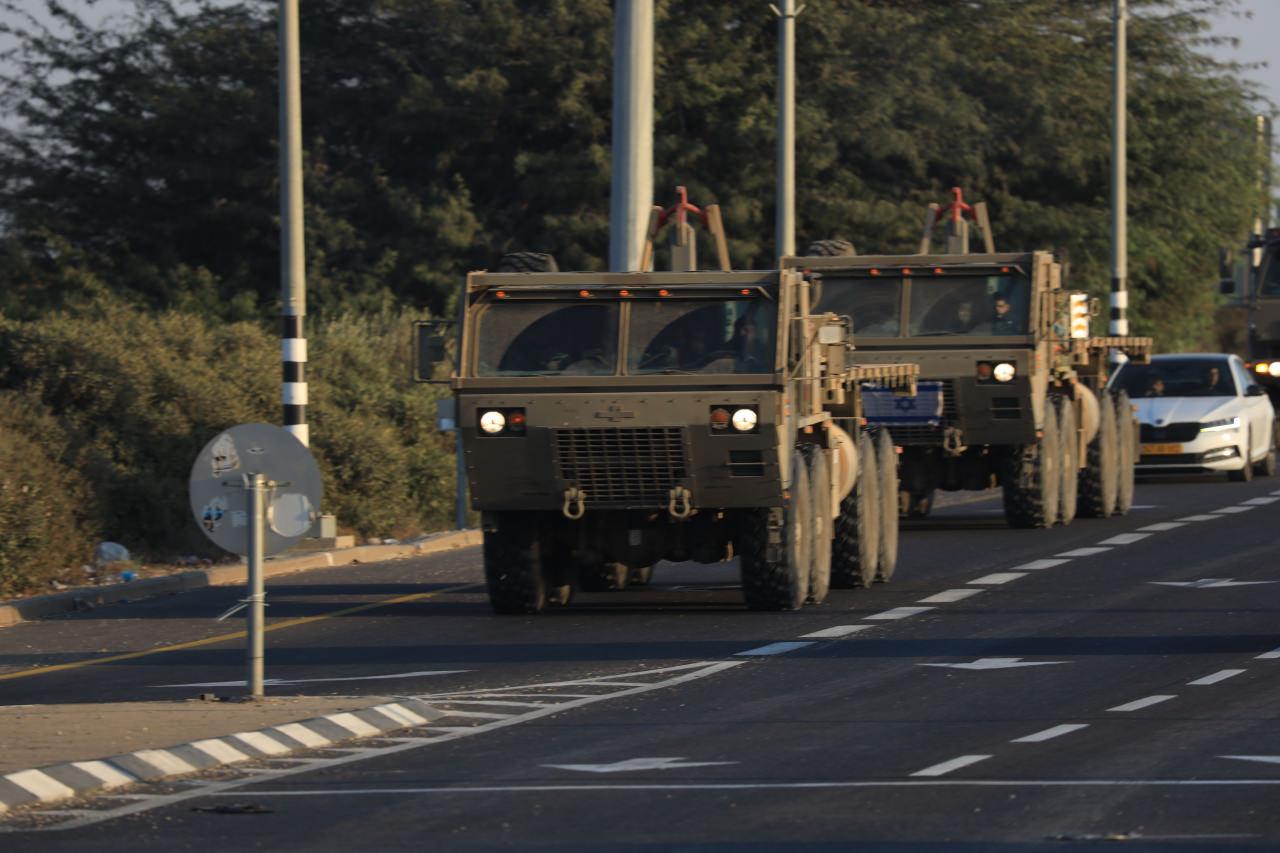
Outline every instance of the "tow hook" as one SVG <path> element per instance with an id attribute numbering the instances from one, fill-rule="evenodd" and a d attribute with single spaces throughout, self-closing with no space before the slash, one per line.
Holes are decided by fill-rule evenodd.
<path id="1" fill-rule="evenodd" d="M 585 501 L 586 493 L 578 487 L 574 486 L 565 490 L 562 512 L 565 517 L 571 520 L 581 519 L 585 513 Z"/>
<path id="2" fill-rule="evenodd" d="M 676 486 L 670 490 L 669 495 L 668 511 L 676 519 L 686 519 L 692 514 L 693 510 L 691 503 L 691 491 L 682 486 Z"/>

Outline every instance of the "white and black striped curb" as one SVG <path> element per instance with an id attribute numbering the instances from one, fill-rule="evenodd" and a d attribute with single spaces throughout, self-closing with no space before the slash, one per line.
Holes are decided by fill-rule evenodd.
<path id="1" fill-rule="evenodd" d="M 46 804 L 95 793 L 123 788 L 140 782 L 152 782 L 241 762 L 282 757 L 294 752 L 327 747 L 355 739 L 381 735 L 429 723 L 449 713 L 416 699 L 407 698 L 354 711 L 338 713 L 215 738 L 198 740 L 162 749 L 145 749 L 98 760 L 70 762 L 0 775 L 0 815 L 15 807 L 39 803 Z"/>
<path id="2" fill-rule="evenodd" d="M 0 603 L 0 627 L 6 627 L 30 620 L 106 605 L 189 591 L 214 586 L 245 583 L 247 567 L 241 563 L 122 583 L 91 587 Z M 462 530 L 433 535 L 419 541 L 393 545 L 370 545 L 269 560 L 264 563 L 264 574 L 268 577 L 319 568 L 326 568 L 358 563 L 368 563 L 410 556 L 422 556 L 477 545 L 481 543 L 481 532 L 476 530 Z"/>

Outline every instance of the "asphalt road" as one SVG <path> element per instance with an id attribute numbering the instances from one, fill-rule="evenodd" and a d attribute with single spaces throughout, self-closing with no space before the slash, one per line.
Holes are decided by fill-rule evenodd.
<path id="1" fill-rule="evenodd" d="M 787 614 L 751 614 L 741 607 L 732 567 L 661 566 L 650 588 L 579 597 L 572 607 L 531 618 L 493 617 L 483 599 L 478 550 L 291 576 L 269 588 L 268 676 L 280 680 L 269 692 L 424 695 L 456 715 L 411 739 L 379 741 L 359 751 L 328 751 L 269 779 L 230 774 L 213 783 L 169 786 L 133 801 L 124 817 L 80 816 L 78 828 L 10 833 L 21 849 L 355 849 L 837 849 L 932 850 L 945 843 L 971 850 L 1111 848 L 1109 838 L 1126 838 L 1125 849 L 1280 848 L 1280 562 L 1280 479 L 1243 484 L 1189 482 L 1140 485 L 1131 515 L 1045 531 L 1008 531 L 994 501 L 951 506 L 904 531 L 898 577 L 870 590 L 835 591 L 825 605 Z M 180 698 L 206 692 L 233 693 L 242 674 L 242 639 L 219 639 L 240 626 L 212 620 L 239 596 L 236 590 L 215 589 L 0 631 L 0 700 L 2 704 Z"/>

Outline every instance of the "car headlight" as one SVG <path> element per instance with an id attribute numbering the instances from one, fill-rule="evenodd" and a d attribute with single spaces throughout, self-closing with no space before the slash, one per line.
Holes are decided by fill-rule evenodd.
<path id="1" fill-rule="evenodd" d="M 999 382 L 1008 382 L 1012 380 L 1016 373 L 1016 368 L 1012 363 L 1002 362 L 994 366 L 992 374 L 994 379 Z"/>
<path id="2" fill-rule="evenodd" d="M 486 434 L 495 435 L 503 431 L 506 425 L 506 417 L 502 412 L 494 410 L 484 412 L 480 417 L 479 422 L 480 427 Z"/>
<path id="3" fill-rule="evenodd" d="M 732 425 L 737 431 L 744 432 L 748 432 L 756 428 L 758 420 L 757 413 L 751 409 L 743 408 L 735 411 L 732 416 Z"/>
<path id="4" fill-rule="evenodd" d="M 1200 427 L 1200 432 L 1222 431 L 1238 429 L 1240 422 L 1239 416 L 1230 418 L 1225 418 L 1202 423 Z"/>

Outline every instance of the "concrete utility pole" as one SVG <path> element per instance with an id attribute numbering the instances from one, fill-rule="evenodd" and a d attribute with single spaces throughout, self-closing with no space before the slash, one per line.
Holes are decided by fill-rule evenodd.
<path id="1" fill-rule="evenodd" d="M 305 278 L 303 224 L 303 208 L 298 0 L 279 0 L 279 171 L 281 202 L 282 352 L 282 396 L 284 428 L 305 446 L 309 445 L 309 430 L 306 415 L 308 388 L 305 375 L 307 352 L 304 330 L 305 306 Z"/>
<path id="2" fill-rule="evenodd" d="M 1110 335 L 1125 335 L 1129 333 L 1127 317 L 1127 172 L 1126 151 L 1127 129 L 1127 0 L 1115 0 L 1114 13 L 1113 112 L 1112 173 L 1112 250 L 1111 255 L 1112 267 L 1110 305 Z"/>
<path id="3" fill-rule="evenodd" d="M 615 45 L 613 94 L 612 173 L 610 225 L 610 271 L 621 272 L 639 270 L 653 198 L 653 161 L 654 11 L 653 0 L 617 0 L 615 14 Z"/>
<path id="4" fill-rule="evenodd" d="M 804 9 L 803 5 L 797 8 L 795 0 L 780 0 L 781 8 L 773 4 L 769 4 L 778 18 L 777 146 L 776 217 L 775 253 L 780 257 L 795 255 L 795 20 Z"/>

